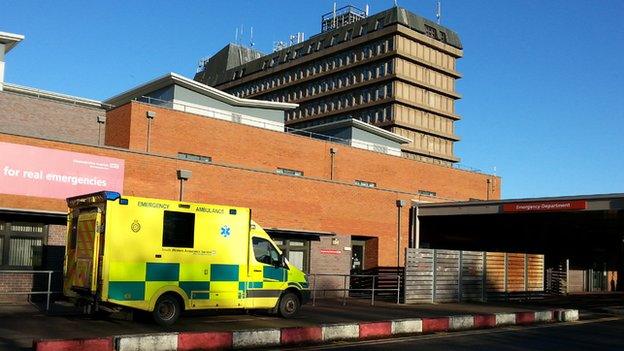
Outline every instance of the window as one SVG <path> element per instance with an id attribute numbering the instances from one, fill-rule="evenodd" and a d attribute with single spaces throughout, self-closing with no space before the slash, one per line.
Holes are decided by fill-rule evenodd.
<path id="1" fill-rule="evenodd" d="M 42 239 L 38 238 L 18 237 L 11 237 L 9 245 L 9 266 L 17 266 L 36 267 L 41 265 L 42 245 Z"/>
<path id="2" fill-rule="evenodd" d="M 355 180 L 355 185 L 361 186 L 364 187 L 374 188 L 376 187 L 376 183 L 372 182 L 365 181 L 361 180 Z"/>
<path id="3" fill-rule="evenodd" d="M 425 25 L 425 34 L 430 37 L 436 39 L 437 39 L 437 30 L 431 26 Z"/>
<path id="4" fill-rule="evenodd" d="M 359 29 L 358 36 L 362 36 L 362 35 L 366 34 L 366 25 L 368 24 L 363 24 Z"/>
<path id="5" fill-rule="evenodd" d="M 317 44 L 316 51 L 317 51 L 323 48 L 323 40 L 319 40 L 319 42 L 317 42 Z"/>
<path id="6" fill-rule="evenodd" d="M 47 234 L 47 226 L 40 223 L 28 223 L 22 222 L 18 223 L 0 222 L 0 266 L 7 266 L 13 268 L 34 268 L 42 266 L 42 256 L 44 240 Z"/>
<path id="7" fill-rule="evenodd" d="M 301 171 L 289 169 L 281 168 L 279 168 L 275 171 L 279 174 L 295 176 L 303 176 L 303 172 Z"/>
<path id="8" fill-rule="evenodd" d="M 437 196 L 437 193 L 432 191 L 424 190 L 418 190 L 418 194 L 421 195 L 433 197 Z"/>
<path id="9" fill-rule="evenodd" d="M 280 265 L 280 255 L 274 247 L 268 240 L 256 237 L 252 237 L 253 248 L 254 254 L 256 261 L 269 265 Z"/>
<path id="10" fill-rule="evenodd" d="M 375 23 L 375 25 L 374 30 L 378 30 L 383 27 L 383 25 L 384 19 L 382 18 L 380 19 L 378 19 Z"/>
<path id="11" fill-rule="evenodd" d="M 206 163 L 210 163 L 212 161 L 211 157 L 207 156 L 199 155 L 184 153 L 179 152 L 178 154 L 178 158 L 181 159 L 195 161 Z"/>
<path id="12" fill-rule="evenodd" d="M 279 238 L 273 238 L 272 236 L 273 241 L 278 247 L 282 251 L 282 255 L 286 257 L 288 260 L 289 265 L 294 266 L 301 270 L 305 272 L 309 271 L 309 254 L 310 241 L 306 240 L 297 239 Z"/>
<path id="13" fill-rule="evenodd" d="M 193 213 L 178 212 L 172 211 L 164 211 L 163 228 L 163 234 L 162 247 L 170 247 L 193 248 L 194 244 L 194 234 L 195 214 Z"/>
<path id="14" fill-rule="evenodd" d="M 441 41 L 446 43 L 447 41 L 447 36 L 445 32 L 440 32 Z"/>

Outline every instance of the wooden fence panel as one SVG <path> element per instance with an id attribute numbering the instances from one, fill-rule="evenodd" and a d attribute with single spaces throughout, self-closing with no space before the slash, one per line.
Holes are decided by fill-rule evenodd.
<path id="1" fill-rule="evenodd" d="M 506 267 L 505 253 L 501 252 L 486 252 L 486 288 L 487 292 L 505 292 L 505 265 Z"/>
<path id="2" fill-rule="evenodd" d="M 506 292 L 520 292 L 525 291 L 525 254 L 519 253 L 507 253 L 507 272 L 506 276 L 507 282 L 507 288 Z"/>
<path id="3" fill-rule="evenodd" d="M 544 255 L 534 254 L 528 254 L 527 257 L 527 291 L 544 291 L 544 274 L 545 268 Z"/>

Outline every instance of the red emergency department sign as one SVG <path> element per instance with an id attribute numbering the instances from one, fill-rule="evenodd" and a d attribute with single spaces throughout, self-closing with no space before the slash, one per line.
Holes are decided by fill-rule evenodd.
<path id="1" fill-rule="evenodd" d="M 583 210 L 587 208 L 587 202 L 584 200 L 575 200 L 573 201 L 559 201 L 537 202 L 513 203 L 503 204 L 503 212 L 540 212 L 563 211 L 570 211 Z"/>

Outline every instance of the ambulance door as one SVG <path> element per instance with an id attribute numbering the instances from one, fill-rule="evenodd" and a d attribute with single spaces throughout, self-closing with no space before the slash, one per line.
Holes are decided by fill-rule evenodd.
<path id="1" fill-rule="evenodd" d="M 281 254 L 275 247 L 272 242 L 264 238 L 256 237 L 252 237 L 252 254 L 250 258 L 251 279 L 248 283 L 247 296 L 252 301 L 251 306 L 255 308 L 271 308 L 275 306 L 279 297 L 284 289 L 287 279 L 287 269 L 283 264 L 284 261 Z"/>
<path id="2" fill-rule="evenodd" d="M 71 234 L 75 236 L 72 240 L 75 245 L 74 258 L 73 262 L 68 262 L 68 276 L 71 286 L 74 290 L 87 291 L 93 294 L 97 289 L 100 244 L 101 240 L 100 234 L 101 224 L 101 210 L 95 210 L 80 213 L 78 218 L 76 227 Z"/>

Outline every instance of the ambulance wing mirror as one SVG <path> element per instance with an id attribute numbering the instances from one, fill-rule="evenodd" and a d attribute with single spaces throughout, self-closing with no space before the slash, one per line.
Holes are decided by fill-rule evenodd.
<path id="1" fill-rule="evenodd" d="M 282 255 L 280 255 L 279 266 L 284 268 L 288 269 L 288 266 L 286 262 L 286 258 Z"/>

